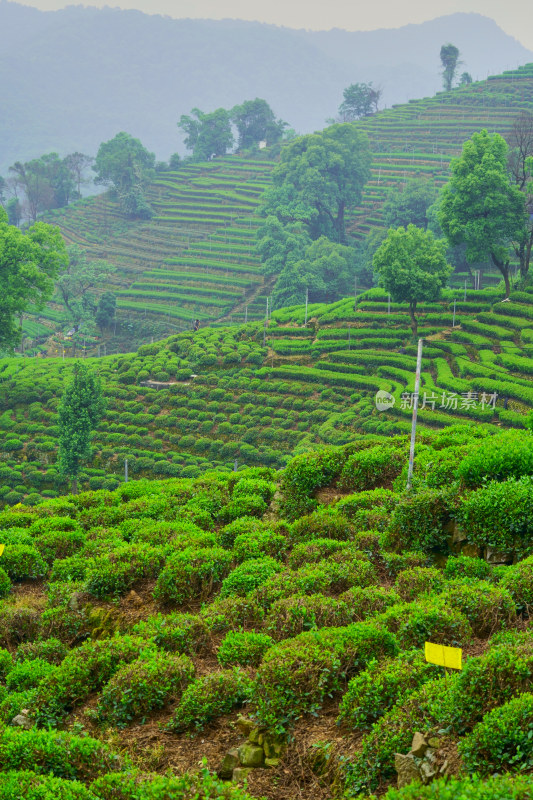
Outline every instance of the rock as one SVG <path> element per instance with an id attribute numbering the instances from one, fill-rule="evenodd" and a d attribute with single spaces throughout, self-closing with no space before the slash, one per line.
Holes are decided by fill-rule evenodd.
<path id="1" fill-rule="evenodd" d="M 257 738 L 257 744 L 261 746 L 265 745 L 264 744 L 265 737 L 263 733 L 260 733 Z"/>
<path id="2" fill-rule="evenodd" d="M 239 753 L 237 748 L 231 748 L 226 754 L 223 759 L 220 767 L 217 771 L 218 777 L 222 779 L 231 779 L 234 769 L 239 766 Z"/>
<path id="3" fill-rule="evenodd" d="M 253 744 L 257 744 L 258 743 L 261 732 L 259 728 L 253 728 L 255 729 L 251 730 L 248 736 L 248 741 Z"/>
<path id="4" fill-rule="evenodd" d="M 415 781 L 420 782 L 421 778 L 412 754 L 407 755 L 396 753 L 395 756 L 395 767 L 397 774 L 397 784 L 398 788 L 402 788 Z"/>
<path id="5" fill-rule="evenodd" d="M 425 785 L 430 783 L 436 775 L 436 770 L 429 764 L 425 761 L 422 761 L 419 768 L 419 771 L 422 778 L 422 781 Z"/>
<path id="6" fill-rule="evenodd" d="M 440 744 L 440 740 L 436 737 L 432 737 L 428 739 L 428 743 L 430 747 L 436 749 L 438 748 Z"/>
<path id="7" fill-rule="evenodd" d="M 480 557 L 480 550 L 478 546 L 470 543 L 471 544 L 464 544 L 461 548 L 461 552 L 460 550 L 461 555 L 465 555 L 471 557 Z"/>
<path id="8" fill-rule="evenodd" d="M 11 721 L 11 725 L 27 730 L 31 729 L 33 723 L 29 717 L 26 708 L 21 713 L 15 716 Z"/>
<path id="9" fill-rule="evenodd" d="M 488 563 L 493 564 L 508 564 L 512 562 L 513 557 L 487 545 L 485 555 L 485 559 Z"/>
<path id="10" fill-rule="evenodd" d="M 138 607 L 143 605 L 143 602 L 140 596 L 133 590 L 131 590 L 128 595 L 127 598 L 128 602 Z"/>
<path id="11" fill-rule="evenodd" d="M 273 744 L 269 738 L 265 737 L 262 745 L 266 758 L 272 758 L 276 756 L 276 753 L 274 749 Z"/>
<path id="12" fill-rule="evenodd" d="M 83 596 L 83 592 L 74 592 L 71 596 L 69 600 L 67 605 L 68 609 L 72 611 L 76 611 L 80 610 L 80 602 Z"/>
<path id="13" fill-rule="evenodd" d="M 415 732 L 412 742 L 411 749 L 411 754 L 417 757 L 423 757 L 429 745 L 424 735 L 418 732 Z"/>
<path id="14" fill-rule="evenodd" d="M 434 748 L 428 747 L 425 754 L 424 759 L 430 763 L 431 763 L 435 762 L 436 758 L 435 752 L 436 754 L 436 752 Z"/>
<path id="15" fill-rule="evenodd" d="M 232 781 L 235 782 L 244 782 L 250 772 L 249 768 L 237 767 L 233 770 Z"/>
<path id="16" fill-rule="evenodd" d="M 439 773 L 442 775 L 446 775 L 448 772 L 449 763 L 447 759 L 445 759 L 440 768 Z"/>
<path id="17" fill-rule="evenodd" d="M 238 753 L 241 766 L 252 768 L 257 768 L 263 766 L 264 758 L 264 752 L 262 748 L 256 745 L 248 743 L 245 743 L 238 748 Z"/>
<path id="18" fill-rule="evenodd" d="M 236 726 L 243 735 L 248 736 L 254 727 L 254 722 L 246 717 L 239 716 L 236 722 Z"/>
<path id="19" fill-rule="evenodd" d="M 462 528 L 458 526 L 456 521 L 453 519 L 452 526 L 451 535 L 451 539 L 454 544 L 458 544 L 468 540 L 467 534 Z"/>
<path id="20" fill-rule="evenodd" d="M 278 767 L 281 762 L 281 759 L 273 757 L 271 758 L 265 758 L 264 765 L 268 768 L 274 768 Z"/>

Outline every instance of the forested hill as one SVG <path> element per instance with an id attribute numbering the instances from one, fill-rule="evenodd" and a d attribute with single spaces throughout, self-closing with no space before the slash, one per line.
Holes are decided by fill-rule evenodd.
<path id="1" fill-rule="evenodd" d="M 121 130 L 128 130 L 163 158 L 179 148 L 176 120 L 195 106 L 207 111 L 240 103 L 247 98 L 262 97 L 301 134 L 323 126 L 324 120 L 334 114 L 345 86 L 357 81 L 373 81 L 383 87 L 383 101 L 386 105 L 433 93 L 440 87 L 439 50 L 443 42 L 452 41 L 460 48 L 465 65 L 476 80 L 532 59 L 532 54 L 487 18 L 473 14 L 459 14 L 395 30 L 351 33 L 337 30 L 315 33 L 240 21 L 179 20 L 108 8 L 100 10 L 78 6 L 46 13 L 11 2 L 0 2 L 0 70 L 11 78 L 4 82 L 2 99 L 0 175 L 16 160 L 26 160 L 52 150 L 64 155 L 76 149 L 94 155 L 99 143 Z"/>

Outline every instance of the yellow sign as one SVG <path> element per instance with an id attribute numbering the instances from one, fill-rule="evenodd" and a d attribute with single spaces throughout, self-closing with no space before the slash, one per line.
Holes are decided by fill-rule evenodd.
<path id="1" fill-rule="evenodd" d="M 0 544 L 0 557 L 3 553 L 5 548 L 5 546 L 4 544 Z"/>
<path id="2" fill-rule="evenodd" d="M 425 657 L 427 662 L 446 667 L 451 669 L 462 670 L 462 649 L 426 642 L 425 645 Z"/>

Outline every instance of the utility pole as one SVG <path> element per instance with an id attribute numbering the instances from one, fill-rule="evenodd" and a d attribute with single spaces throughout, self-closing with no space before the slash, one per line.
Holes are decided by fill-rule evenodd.
<path id="1" fill-rule="evenodd" d="M 464 302 L 466 302 L 467 294 L 467 279 L 465 279 L 464 286 Z"/>
<path id="2" fill-rule="evenodd" d="M 126 457 L 125 462 L 125 482 L 128 482 L 129 478 L 128 477 L 128 460 Z"/>
<path id="3" fill-rule="evenodd" d="M 453 309 L 453 315 L 452 328 L 455 327 L 456 308 L 456 301 L 454 298 Z"/>
<path id="4" fill-rule="evenodd" d="M 407 486 L 407 491 L 410 491 L 412 483 L 413 472 L 417 421 L 418 408 L 420 385 L 421 368 L 423 341 L 421 337 L 418 342 L 417 360 L 415 380 L 415 388 L 413 400 L 412 426 L 410 446 Z"/>
<path id="5" fill-rule="evenodd" d="M 389 293 L 388 298 L 388 315 L 390 315 L 391 311 L 391 296 Z"/>
<path id="6" fill-rule="evenodd" d="M 306 288 L 305 305 L 305 314 L 304 325 L 307 325 L 308 311 L 308 288 Z"/>
<path id="7" fill-rule="evenodd" d="M 357 278 L 355 278 L 354 281 L 354 311 L 358 310 L 357 309 Z"/>
<path id="8" fill-rule="evenodd" d="M 248 306 L 245 306 L 245 323 L 247 323 L 248 310 Z"/>

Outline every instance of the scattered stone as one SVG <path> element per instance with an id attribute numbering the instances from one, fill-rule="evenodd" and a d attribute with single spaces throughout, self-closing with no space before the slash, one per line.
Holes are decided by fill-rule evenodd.
<path id="1" fill-rule="evenodd" d="M 138 607 L 143 605 L 143 602 L 140 596 L 133 590 L 131 590 L 128 595 L 127 598 L 129 602 L 130 603 Z"/>
<path id="2" fill-rule="evenodd" d="M 236 722 L 236 726 L 243 735 L 248 736 L 254 727 L 254 722 L 248 718 L 239 715 Z"/>
<path id="3" fill-rule="evenodd" d="M 243 767 L 256 768 L 263 766 L 264 760 L 264 753 L 263 748 L 254 744 L 246 743 L 237 748 L 240 762 Z"/>
<path id="4" fill-rule="evenodd" d="M 423 784 L 429 784 L 436 775 L 436 770 L 426 761 L 422 761 L 419 768 L 419 772 L 422 778 Z"/>
<path id="5" fill-rule="evenodd" d="M 486 546 L 485 559 L 488 563 L 493 564 L 507 564 L 512 562 L 512 557 L 492 547 Z"/>
<path id="6" fill-rule="evenodd" d="M 445 760 L 441 766 L 439 771 L 441 775 L 446 775 L 448 772 L 449 763 L 447 759 L 445 759 Z"/>
<path id="7" fill-rule="evenodd" d="M 69 600 L 67 605 L 68 609 L 72 611 L 76 611 L 80 610 L 80 602 L 83 596 L 83 592 L 74 592 L 71 596 Z"/>
<path id="8" fill-rule="evenodd" d="M 234 769 L 239 766 L 239 753 L 237 748 L 231 748 L 226 754 L 223 759 L 220 767 L 217 771 L 217 775 L 222 779 L 231 779 Z"/>
<path id="9" fill-rule="evenodd" d="M 254 728 L 254 729 L 250 731 L 248 737 L 248 741 L 251 743 L 256 744 L 259 742 L 259 738 L 261 734 L 261 732 L 259 728 Z"/>
<path id="10" fill-rule="evenodd" d="M 268 768 L 274 768 L 278 767 L 281 762 L 280 758 L 273 757 L 271 758 L 265 758 L 264 765 Z"/>
<path id="11" fill-rule="evenodd" d="M 440 740 L 436 737 L 432 737 L 428 739 L 428 743 L 430 747 L 437 749 L 438 748 L 440 744 Z"/>
<path id="12" fill-rule="evenodd" d="M 260 733 L 257 738 L 257 744 L 261 746 L 263 746 L 264 745 L 265 737 L 263 733 Z"/>
<path id="13" fill-rule="evenodd" d="M 248 776 L 251 770 L 249 768 L 237 767 L 233 770 L 232 781 L 235 782 L 244 782 Z"/>
<path id="14" fill-rule="evenodd" d="M 411 748 L 411 752 L 414 756 L 419 757 L 423 757 L 429 745 L 424 735 L 418 732 L 415 732 L 412 742 Z"/>
<path id="15" fill-rule="evenodd" d="M 395 756 L 395 767 L 397 774 L 397 784 L 398 788 L 402 788 L 416 781 L 419 782 L 421 781 L 420 775 L 412 754 L 407 755 L 396 753 Z"/>
<path id="16" fill-rule="evenodd" d="M 20 714 L 16 715 L 11 721 L 11 725 L 27 730 L 32 729 L 32 722 L 28 715 L 28 709 L 23 709 Z"/>

